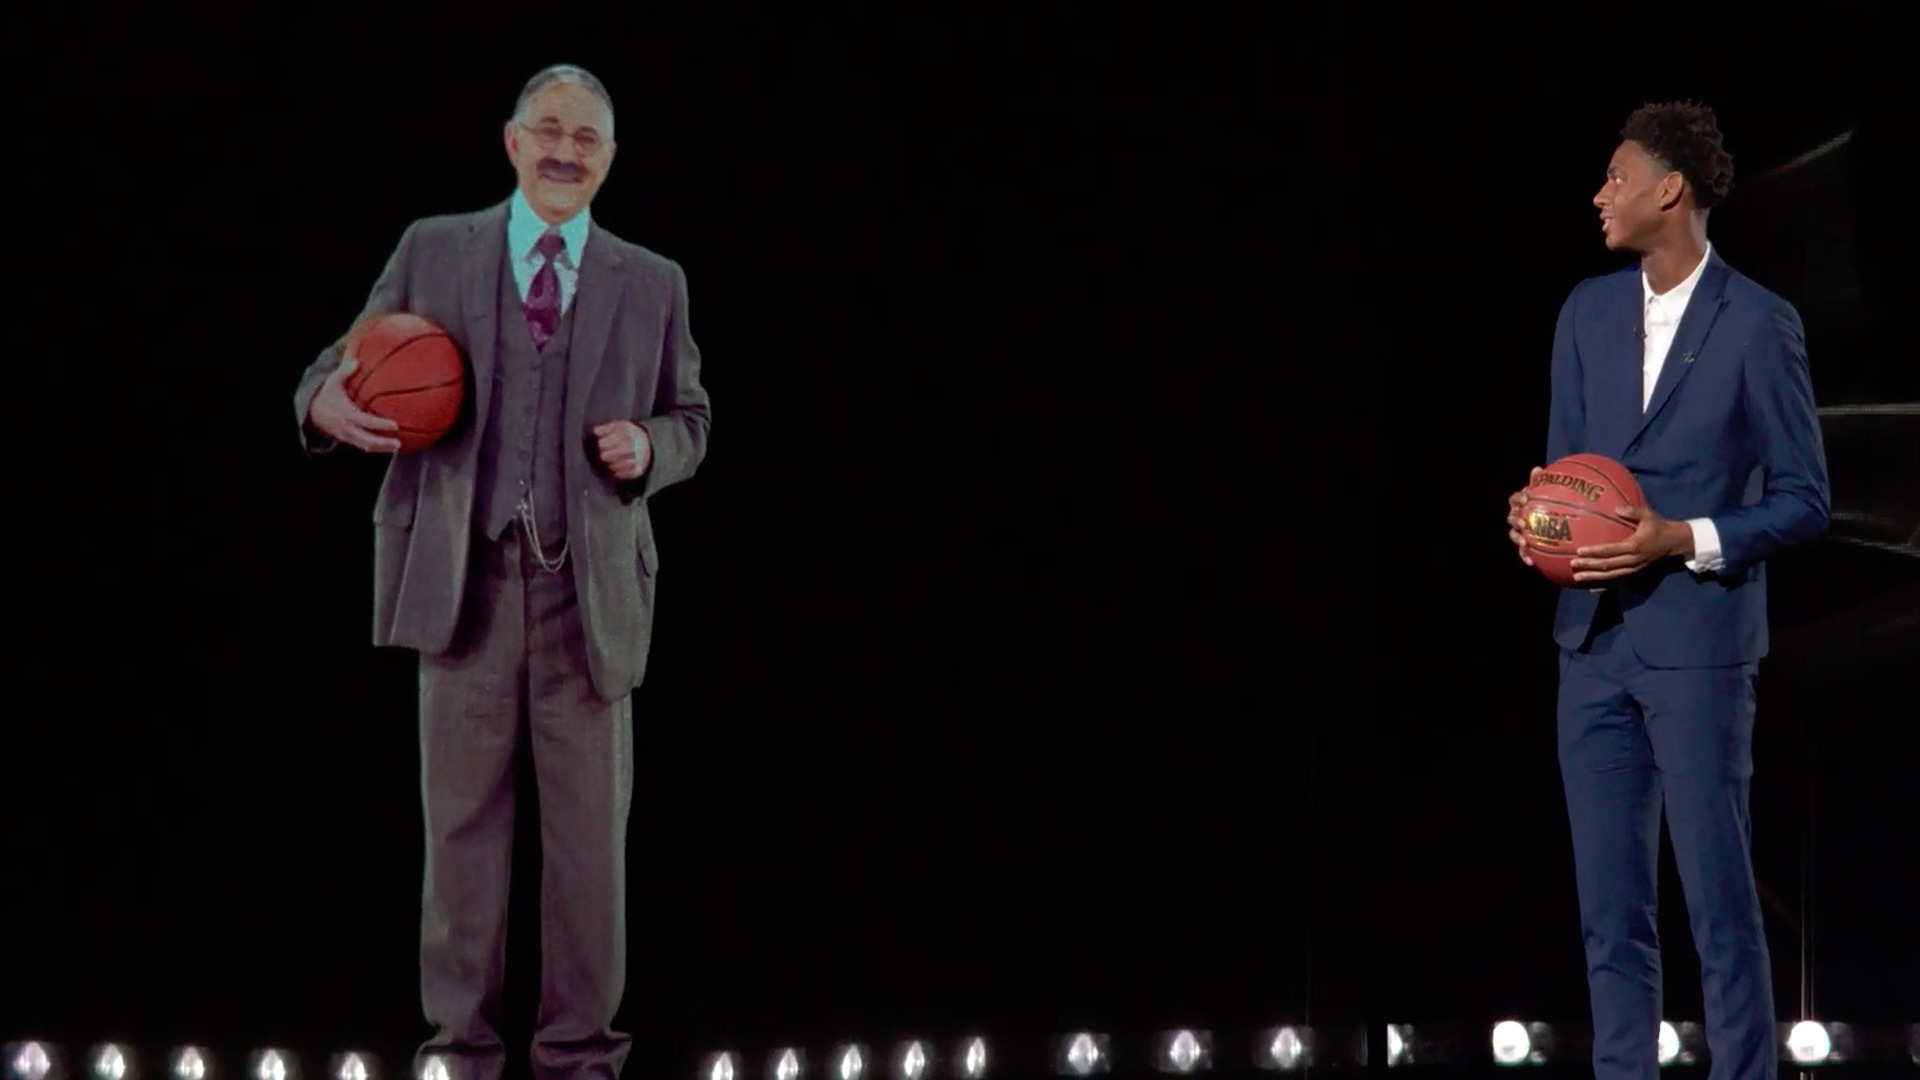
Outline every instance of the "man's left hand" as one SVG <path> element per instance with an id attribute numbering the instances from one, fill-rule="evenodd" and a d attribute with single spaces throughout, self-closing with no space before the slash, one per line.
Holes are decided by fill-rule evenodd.
<path id="1" fill-rule="evenodd" d="M 616 420 L 594 427 L 593 432 L 597 439 L 600 460 L 618 481 L 635 481 L 645 474 L 651 462 L 651 442 L 645 429 L 630 421 Z"/>
<path id="2" fill-rule="evenodd" d="M 1637 523 L 1634 534 L 1623 542 L 1579 548 L 1570 565 L 1576 582 L 1588 583 L 1610 581 L 1629 576 L 1664 558 L 1688 558 L 1693 554 L 1693 531 L 1686 523 L 1666 520 L 1647 507 L 1627 507 L 1618 516 Z"/>

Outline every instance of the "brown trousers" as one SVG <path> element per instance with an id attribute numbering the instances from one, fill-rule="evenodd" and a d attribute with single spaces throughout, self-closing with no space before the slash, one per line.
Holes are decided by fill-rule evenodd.
<path id="1" fill-rule="evenodd" d="M 448 654 L 420 657 L 420 704 L 426 844 L 421 953 L 423 1007 L 436 1032 L 420 1049 L 419 1063 L 438 1055 L 452 1080 L 499 1080 L 507 1060 L 500 1032 L 515 794 L 515 762 L 523 726 L 537 781 L 543 868 L 540 894 L 541 988 L 530 1063 L 536 1080 L 618 1077 L 632 1040 L 611 1027 L 625 987 L 625 844 L 632 789 L 632 699 L 601 701 L 588 678 L 583 627 L 570 564 L 553 574 L 540 568 L 518 523 L 502 541 L 477 540 L 459 628 Z"/>

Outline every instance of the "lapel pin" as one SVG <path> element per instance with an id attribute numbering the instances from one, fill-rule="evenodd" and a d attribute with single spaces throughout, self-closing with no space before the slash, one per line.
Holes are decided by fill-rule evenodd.
<path id="1" fill-rule="evenodd" d="M 1682 359 L 1683 363 L 1692 363 L 1695 358 L 1694 353 L 1688 352 L 1683 354 Z"/>

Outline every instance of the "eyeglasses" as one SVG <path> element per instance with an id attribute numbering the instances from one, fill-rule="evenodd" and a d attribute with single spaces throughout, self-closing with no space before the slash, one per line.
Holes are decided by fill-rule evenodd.
<path id="1" fill-rule="evenodd" d="M 537 144 L 548 152 L 557 148 L 562 138 L 569 135 L 558 124 L 549 124 L 534 126 L 521 123 L 521 127 L 532 134 Z M 571 133 L 571 138 L 578 153 L 584 157 L 593 155 L 602 145 L 602 139 L 591 129 L 582 128 Z"/>

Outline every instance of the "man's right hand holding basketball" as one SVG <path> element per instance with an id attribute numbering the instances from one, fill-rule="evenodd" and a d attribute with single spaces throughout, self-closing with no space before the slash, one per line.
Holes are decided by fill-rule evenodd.
<path id="1" fill-rule="evenodd" d="M 386 434 L 399 429 L 395 421 L 372 414 L 359 408 L 344 389 L 343 382 L 357 366 L 357 361 L 347 359 L 328 377 L 317 392 L 309 408 L 308 422 L 315 429 L 340 443 L 351 445 L 369 453 L 391 454 L 400 451 L 400 441 Z"/>
<path id="2" fill-rule="evenodd" d="M 1528 566 L 1533 566 L 1528 550 L 1525 520 L 1520 516 L 1527 499 L 1527 489 L 1537 482 L 1544 472 L 1543 468 L 1535 467 L 1531 471 L 1527 487 L 1510 495 L 1507 519 L 1510 538 L 1517 548 L 1521 561 Z"/>

